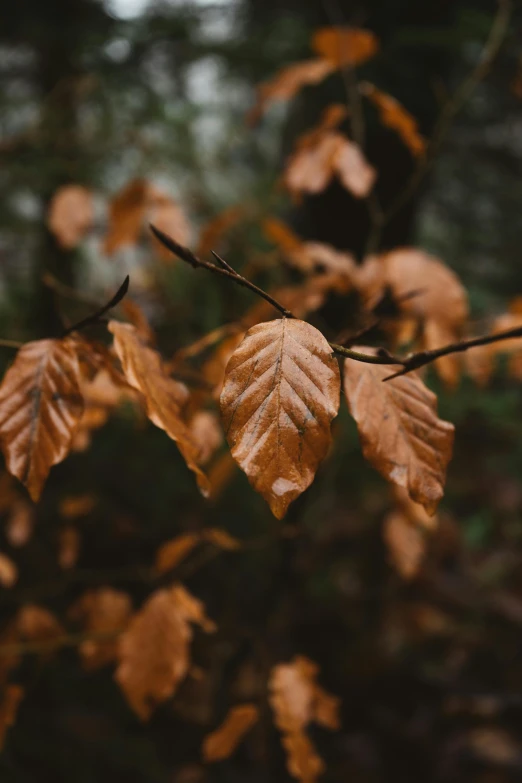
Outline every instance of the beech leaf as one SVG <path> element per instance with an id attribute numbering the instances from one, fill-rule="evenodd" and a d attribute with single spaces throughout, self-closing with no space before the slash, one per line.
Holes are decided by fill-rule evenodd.
<path id="1" fill-rule="evenodd" d="M 94 210 L 92 193 L 84 187 L 77 185 L 67 185 L 58 189 L 52 198 L 49 209 L 48 220 L 49 230 L 54 234 L 59 245 L 66 250 L 74 249 L 80 242 L 92 226 L 94 222 Z"/>
<path id="2" fill-rule="evenodd" d="M 204 495 L 208 495 L 210 486 L 207 478 L 198 465 L 199 448 L 181 414 L 181 406 L 186 398 L 186 389 L 183 385 L 171 378 L 164 372 L 159 354 L 141 342 L 136 328 L 131 325 L 110 320 L 108 327 L 114 336 L 114 347 L 122 365 L 123 371 L 129 384 L 143 394 L 149 419 L 157 426 L 165 431 L 176 443 L 188 467 L 195 473 L 199 488 Z"/>
<path id="3" fill-rule="evenodd" d="M 72 340 L 47 339 L 27 343 L 19 351 L 12 366 L 7 371 L 0 387 L 0 440 L 8 471 L 26 486 L 33 500 L 38 500 L 51 467 L 64 459 L 70 450 L 75 432 L 83 412 L 83 400 L 80 390 L 81 373 L 79 359 Z"/>
<path id="4" fill-rule="evenodd" d="M 275 724 L 282 734 L 282 743 L 287 755 L 287 766 L 290 774 L 304 783 L 313 783 L 324 770 L 324 763 L 317 753 L 305 730 L 309 723 L 316 722 L 330 729 L 339 729 L 339 699 L 323 690 L 316 682 L 318 667 L 314 662 L 303 656 L 296 656 L 290 663 L 273 666 L 269 682 L 270 702 L 274 715 Z"/>
<path id="5" fill-rule="evenodd" d="M 115 676 L 131 707 L 142 720 L 149 719 L 155 707 L 170 697 L 187 674 L 190 662 L 189 644 L 192 637 L 191 623 L 199 624 L 207 633 L 215 630 L 215 626 L 205 615 L 203 604 L 180 585 L 156 591 L 133 618 L 120 640 L 119 655 L 119 665 Z"/>
<path id="6" fill-rule="evenodd" d="M 337 68 L 355 66 L 364 62 L 375 54 L 378 48 L 378 40 L 372 32 L 361 28 L 341 27 L 325 27 L 316 31 L 312 39 L 312 49 L 320 56 L 325 58 Z"/>
<path id="7" fill-rule="evenodd" d="M 365 458 L 388 480 L 407 489 L 412 500 L 424 506 L 429 513 L 434 513 L 442 496 L 447 466 L 452 456 L 454 429 L 453 425 L 438 418 L 436 410 L 436 397 L 413 372 L 383 383 L 384 379 L 391 374 L 391 366 L 367 364 L 346 360 L 344 372 L 344 387 L 350 411 L 356 421 Z M 364 347 L 355 349 L 365 353 L 375 353 L 373 348 Z"/>
<path id="8" fill-rule="evenodd" d="M 291 502 L 311 484 L 319 464 L 326 455 L 331 442 L 330 422 L 338 413 L 340 381 L 338 366 L 325 337 L 310 325 L 300 320 L 279 319 L 251 327 L 228 362 L 220 403 L 224 428 L 234 458 L 246 474 L 254 489 L 262 494 L 276 517 L 282 518 Z"/>
<path id="9" fill-rule="evenodd" d="M 364 81 L 360 86 L 361 93 L 367 96 L 377 109 L 382 123 L 397 133 L 413 155 L 417 157 L 423 155 L 426 149 L 426 142 L 419 132 L 417 120 L 393 97 L 378 89 L 374 85 Z"/>
<path id="10" fill-rule="evenodd" d="M 256 706 L 252 704 L 243 704 L 231 708 L 222 724 L 216 730 L 205 737 L 202 749 L 204 761 L 211 762 L 223 760 L 231 756 L 245 735 L 258 720 L 259 712 Z"/>

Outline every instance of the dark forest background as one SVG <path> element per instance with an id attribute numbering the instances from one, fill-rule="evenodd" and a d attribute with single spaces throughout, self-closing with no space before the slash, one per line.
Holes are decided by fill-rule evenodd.
<path id="1" fill-rule="evenodd" d="M 440 414 L 456 424 L 456 445 L 438 528 L 421 571 L 407 582 L 390 565 L 381 526 L 394 501 L 385 483 L 361 457 L 355 426 L 344 412 L 336 422 L 336 446 L 311 487 L 292 507 L 285 521 L 279 523 L 237 470 L 214 502 L 204 502 L 171 441 L 124 410 L 94 434 L 91 446 L 54 469 L 37 509 L 33 536 L 17 550 L 0 529 L 0 547 L 16 560 L 20 576 L 15 587 L 0 590 L 0 610 L 4 624 L 24 602 L 39 603 L 61 616 L 86 588 L 105 584 L 129 592 L 137 606 L 148 594 L 147 570 L 161 542 L 183 532 L 218 526 L 244 542 L 266 536 L 270 544 L 189 562 L 182 578 L 220 628 L 211 640 L 196 634 L 192 657 L 207 675 L 187 681 L 145 726 L 130 712 L 108 668 L 85 673 L 73 645 L 44 658 L 28 654 L 15 673 L 26 695 L 0 758 L 1 783 L 275 783 L 289 780 L 277 732 L 267 716 L 228 762 L 202 765 L 200 743 L 236 700 L 263 700 L 269 666 L 302 653 L 319 663 L 323 685 L 342 698 L 342 731 L 333 734 L 317 728 L 313 738 L 328 764 L 324 781 L 359 783 L 506 783 L 522 775 L 522 398 L 520 383 L 501 367 L 486 389 L 463 376 L 456 390 L 446 390 L 431 370 L 427 382 L 438 393 Z M 0 336 L 21 341 L 49 336 L 86 313 L 85 301 L 104 301 L 130 272 L 131 292 L 154 324 L 163 356 L 168 356 L 253 305 L 249 294 L 180 265 L 150 264 L 144 247 L 128 248 L 108 258 L 100 249 L 105 207 L 98 203 L 99 234 L 76 250 L 63 251 L 45 225 L 50 199 L 61 185 L 78 182 L 109 198 L 130 180 L 142 176 L 166 188 L 182 204 L 196 230 L 230 205 L 241 204 L 247 217 L 227 238 L 226 258 L 241 270 L 268 249 L 258 223 L 268 213 L 285 219 L 299 235 L 363 255 L 369 229 L 367 209 L 337 185 L 295 206 L 275 186 L 294 139 L 315 123 L 325 105 L 347 100 L 339 74 L 270 110 L 256 129 L 244 121 L 257 85 L 285 64 L 308 57 L 310 36 L 318 26 L 342 23 L 369 28 L 380 38 L 379 53 L 360 68 L 361 75 L 400 100 L 418 120 L 421 132 L 428 138 L 449 95 L 476 62 L 498 7 L 489 0 L 233 0 L 214 3 L 152 2 L 135 13 L 95 0 L 18 0 L 2 10 L 0 30 Z M 414 244 L 438 256 L 460 276 L 469 293 L 473 325 L 483 332 L 522 290 L 522 12 L 515 4 L 507 38 L 493 68 L 456 117 L 429 175 L 384 231 L 378 250 Z M 406 147 L 367 110 L 367 156 L 380 173 L 376 191 L 385 207 L 411 174 L 414 162 Z M 60 511 L 64 498 L 89 494 L 96 502 L 73 523 L 82 542 L 75 570 L 61 568 L 56 551 L 66 521 Z M 320 314 L 329 329 L 338 331 L 349 322 L 346 304 L 333 297 Z M 288 281 L 277 267 L 264 273 L 267 286 Z M 0 347 L 3 368 L 12 354 Z M 49 286 L 49 274 L 64 287 Z"/>

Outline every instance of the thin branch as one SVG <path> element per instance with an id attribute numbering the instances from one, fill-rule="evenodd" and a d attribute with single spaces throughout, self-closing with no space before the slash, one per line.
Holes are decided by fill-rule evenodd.
<path id="1" fill-rule="evenodd" d="M 124 281 L 110 301 L 94 313 L 78 322 L 67 329 L 63 335 L 65 337 L 73 332 L 101 322 L 105 314 L 110 310 L 118 305 L 126 295 L 128 291 L 130 279 L 128 275 L 127 275 Z"/>
<path id="2" fill-rule="evenodd" d="M 383 380 L 389 380 L 417 369 L 431 363 L 444 356 L 452 354 L 466 351 L 471 348 L 487 345 L 509 339 L 518 338 L 522 337 L 522 327 L 515 327 L 515 328 L 501 332 L 474 338 L 451 344 L 436 349 L 418 352 L 411 355 L 403 360 L 403 369 Z"/>
<path id="3" fill-rule="evenodd" d="M 14 349 L 20 349 L 25 344 L 21 342 L 8 339 L 0 338 L 0 347 L 4 347 Z"/>
<path id="4" fill-rule="evenodd" d="M 396 357 L 384 348 L 378 348 L 375 355 L 365 354 L 335 343 L 328 343 L 337 355 L 365 363 L 383 365 L 399 365 L 402 369 L 384 379 L 386 381 L 405 374 L 431 363 L 440 357 L 508 339 L 522 337 L 522 327 L 517 327 L 506 331 L 449 344 L 440 348 L 429 351 L 423 351 L 404 357 Z M 232 271 L 200 259 L 187 248 L 180 245 L 171 238 L 151 225 L 151 229 L 159 241 L 176 256 L 190 264 L 195 268 L 204 268 L 218 275 L 229 278 L 238 284 L 251 290 L 274 306 L 284 317 L 294 318 L 295 316 L 267 293 L 236 272 L 228 265 Z"/>
<path id="5" fill-rule="evenodd" d="M 381 229 L 407 203 L 414 193 L 422 180 L 431 169 L 434 163 L 439 150 L 455 117 L 465 104 L 475 89 L 485 77 L 499 52 L 507 33 L 511 14 L 511 0 L 498 0 L 499 7 L 487 40 L 476 65 L 456 90 L 452 97 L 445 105 L 437 121 L 425 155 L 418 165 L 403 189 L 385 212 L 382 218 Z"/>
<path id="6" fill-rule="evenodd" d="M 218 275 L 226 277 L 231 279 L 239 285 L 252 291 L 269 303 L 285 317 L 290 318 L 294 318 L 292 313 L 268 294 L 249 280 L 233 270 L 232 267 L 226 268 L 219 267 L 212 263 L 199 258 L 187 248 L 179 244 L 169 236 L 165 234 L 153 225 L 150 225 L 150 229 L 159 241 L 169 250 L 180 259 L 188 263 L 194 268 L 204 268 Z"/>
<path id="7" fill-rule="evenodd" d="M 212 263 L 199 258 L 187 248 L 179 244 L 154 226 L 150 225 L 151 230 L 159 241 L 176 256 L 189 264 L 194 268 L 204 268 L 217 275 L 231 279 L 236 283 L 252 291 L 269 303 L 285 317 L 290 318 L 296 318 L 291 312 L 269 294 L 235 271 L 227 263 L 228 269 L 220 267 Z M 372 364 L 403 365 L 403 360 L 393 356 L 384 349 L 380 349 L 377 355 L 367 355 L 349 349 L 331 342 L 330 346 L 335 353 L 341 356 Z"/>

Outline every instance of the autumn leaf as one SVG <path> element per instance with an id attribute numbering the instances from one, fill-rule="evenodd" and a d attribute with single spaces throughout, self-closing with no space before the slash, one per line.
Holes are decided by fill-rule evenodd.
<path id="1" fill-rule="evenodd" d="M 403 314 L 415 317 L 423 321 L 432 319 L 456 335 L 467 319 L 469 310 L 466 291 L 456 274 L 440 260 L 419 249 L 406 247 L 397 249 L 378 257 L 368 257 L 360 268 L 358 274 L 358 285 L 370 309 L 380 298 L 388 285 Z"/>
<path id="2" fill-rule="evenodd" d="M 219 548 L 228 551 L 238 550 L 241 546 L 240 542 L 225 531 L 218 528 L 207 528 L 197 532 L 184 533 L 162 544 L 157 551 L 155 569 L 158 574 L 163 574 L 170 571 L 176 567 L 201 543 L 210 543 Z"/>
<path id="3" fill-rule="evenodd" d="M 290 158 L 284 172 L 283 183 L 291 194 L 298 195 L 303 193 L 314 194 L 320 193 L 327 187 L 334 175 L 337 175 L 343 186 L 358 198 L 365 197 L 372 188 L 376 178 L 376 172 L 369 164 L 358 146 L 337 131 L 329 131 L 303 140 L 299 143 L 295 152 Z"/>
<path id="4" fill-rule="evenodd" d="M 0 585 L 5 588 L 11 588 L 16 583 L 18 576 L 18 571 L 14 562 L 6 555 L 0 552 Z"/>
<path id="5" fill-rule="evenodd" d="M 262 229 L 267 238 L 278 246 L 289 265 L 294 267 L 305 273 L 321 272 L 345 276 L 350 282 L 354 275 L 356 267 L 355 259 L 351 254 L 339 251 L 327 244 L 318 242 L 304 242 L 283 222 L 276 218 L 270 217 L 262 221 Z"/>
<path id="6" fill-rule="evenodd" d="M 58 563 L 61 568 L 65 570 L 72 569 L 76 564 L 79 556 L 81 541 L 79 531 L 73 525 L 68 525 L 60 529 L 58 536 Z"/>
<path id="7" fill-rule="evenodd" d="M 198 460 L 200 464 L 206 465 L 214 454 L 223 443 L 223 432 L 218 417 L 214 412 L 206 410 L 201 410 L 196 412 L 190 421 L 189 427 L 193 438 L 198 446 L 199 452 Z"/>
<path id="8" fill-rule="evenodd" d="M 297 656 L 287 664 L 279 664 L 273 667 L 269 680 L 270 702 L 274 715 L 275 724 L 282 734 L 282 742 L 287 755 L 287 765 L 289 773 L 303 783 L 313 783 L 324 770 L 324 764 L 305 731 L 309 723 L 316 722 L 330 729 L 339 729 L 339 700 L 322 689 L 316 682 L 318 670 L 317 665 L 304 656 Z"/>
<path id="9" fill-rule="evenodd" d="M 0 703 L 0 751 L 2 751 L 4 746 L 6 736 L 8 729 L 14 725 L 19 707 L 24 694 L 23 690 L 18 684 L 8 684 L 3 693 Z"/>
<path id="10" fill-rule="evenodd" d="M 384 519 L 383 537 L 389 553 L 390 559 L 394 567 L 403 579 L 410 580 L 417 574 L 425 554 L 426 545 L 424 531 L 416 525 L 400 510 L 394 510 Z"/>
<path id="11" fill-rule="evenodd" d="M 208 480 L 198 465 L 199 449 L 181 415 L 181 406 L 186 398 L 186 389 L 183 385 L 171 378 L 163 371 L 161 359 L 158 353 L 142 343 L 134 326 L 110 320 L 108 328 L 114 336 L 114 347 L 122 365 L 123 371 L 129 384 L 143 394 L 149 419 L 157 426 L 165 431 L 176 443 L 188 467 L 195 473 L 200 490 L 206 496 L 210 488 Z"/>
<path id="12" fill-rule="evenodd" d="M 344 372 L 344 387 L 350 411 L 356 421 L 365 458 L 390 481 L 407 489 L 412 500 L 423 505 L 429 513 L 433 514 L 442 496 L 447 466 L 452 456 L 454 429 L 453 425 L 438 418 L 436 411 L 436 397 L 413 372 L 383 383 L 384 378 L 391 374 L 392 367 L 346 360 Z M 366 353 L 375 353 L 374 349 L 363 347 L 356 350 Z"/>
<path id="13" fill-rule="evenodd" d="M 47 339 L 26 343 L 19 351 L 14 362 L 6 373 L 0 388 L 0 441 L 8 470 L 26 486 L 33 500 L 38 500 L 51 467 L 64 459 L 70 451 L 74 434 L 83 412 L 83 401 L 80 389 L 81 374 L 77 353 L 71 340 Z"/>
<path id="14" fill-rule="evenodd" d="M 186 246 L 190 245 L 192 232 L 187 218 L 181 207 L 173 198 L 151 186 L 148 195 L 148 221 L 160 230 L 172 237 L 180 244 Z M 174 261 L 174 256 L 156 237 L 152 236 L 153 246 L 162 260 L 169 262 Z"/>
<path id="15" fill-rule="evenodd" d="M 8 542 L 14 547 L 22 547 L 30 540 L 34 526 L 34 507 L 28 501 L 22 500 L 17 500 L 12 506 L 6 525 L 5 531 Z"/>
<path id="16" fill-rule="evenodd" d="M 224 386 L 220 400 L 223 424 L 233 456 L 248 477 L 254 489 L 262 494 L 276 517 L 282 518 L 291 502 L 310 485 L 320 462 L 325 457 L 331 442 L 330 423 L 337 413 L 339 402 L 339 373 L 337 363 L 323 335 L 310 325 L 299 320 L 280 319 L 251 327 L 227 364 Z"/>
<path id="17" fill-rule="evenodd" d="M 356 266 L 355 258 L 351 253 L 340 251 L 328 244 L 317 242 L 304 242 L 304 248 L 308 256 L 312 259 L 315 269 L 331 274 L 338 274 L 344 277 L 351 282 L 354 278 Z"/>
<path id="18" fill-rule="evenodd" d="M 138 303 L 126 296 L 120 305 L 124 314 L 126 319 L 135 326 L 141 340 L 151 346 L 155 345 L 156 337 L 154 332 L 148 321 L 147 317 Z"/>
<path id="19" fill-rule="evenodd" d="M 64 497 L 60 502 L 59 507 L 59 512 L 61 516 L 67 519 L 75 519 L 86 516 L 93 510 L 97 503 L 97 498 L 90 494 L 84 494 L 80 495 L 73 495 Z"/>
<path id="20" fill-rule="evenodd" d="M 149 192 L 149 183 L 143 179 L 135 179 L 128 183 L 112 200 L 109 207 L 109 223 L 108 230 L 104 243 L 105 253 L 112 254 L 123 246 L 136 244 L 141 234 Z"/>
<path id="21" fill-rule="evenodd" d="M 192 638 L 191 623 L 199 624 L 207 632 L 213 631 L 215 626 L 205 615 L 203 604 L 181 586 L 175 585 L 169 588 L 156 591 L 132 619 L 128 628 L 121 638 L 119 649 L 119 665 L 115 676 L 131 707 L 142 720 L 148 720 L 156 706 L 171 697 L 188 672 L 190 661 L 189 645 Z"/>
<path id="22" fill-rule="evenodd" d="M 336 68 L 351 67 L 361 64 L 372 57 L 378 50 L 378 40 L 372 32 L 360 28 L 342 27 L 324 27 L 315 32 L 312 39 L 312 47 L 316 54 L 326 59 Z"/>
<path id="23" fill-rule="evenodd" d="M 86 669 L 97 669 L 117 659 L 119 641 L 118 636 L 125 630 L 131 615 L 132 606 L 129 596 L 124 592 L 107 587 L 103 587 L 88 591 L 77 601 L 70 611 L 71 619 L 80 622 L 87 635 L 93 637 L 80 642 L 78 650 Z"/>
<path id="24" fill-rule="evenodd" d="M 248 124 L 252 125 L 258 122 L 260 118 L 269 105 L 275 101 L 290 100 L 304 85 L 318 84 L 335 69 L 334 65 L 324 58 L 318 58 L 292 64 L 282 69 L 270 80 L 259 85 L 256 104 L 250 111 L 247 117 Z"/>
<path id="25" fill-rule="evenodd" d="M 434 350 L 454 342 L 457 336 L 455 332 L 442 323 L 433 319 L 429 319 L 425 321 L 422 333 L 422 350 Z M 434 367 L 444 384 L 450 389 L 455 389 L 458 385 L 460 378 L 463 361 L 461 354 L 449 354 L 438 359 L 433 363 Z"/>
<path id="26" fill-rule="evenodd" d="M 258 720 L 259 712 L 256 706 L 252 704 L 243 704 L 231 708 L 222 724 L 213 732 L 205 737 L 202 750 L 204 760 L 208 762 L 221 761 L 231 756 L 245 735 Z"/>
<path id="27" fill-rule="evenodd" d="M 243 215 L 244 211 L 244 207 L 240 205 L 235 205 L 224 210 L 208 222 L 201 231 L 196 253 L 199 256 L 204 258 L 209 255 L 212 250 L 218 250 L 224 235 L 239 222 Z"/>
<path id="28" fill-rule="evenodd" d="M 364 81 L 359 86 L 361 94 L 365 95 L 376 106 L 382 123 L 397 133 L 414 156 L 418 157 L 424 154 L 426 149 L 426 142 L 419 132 L 417 120 L 393 97 L 378 89 L 374 85 Z"/>
<path id="29" fill-rule="evenodd" d="M 59 245 L 66 250 L 74 249 L 84 237 L 94 223 L 94 209 L 92 193 L 87 188 L 77 185 L 67 185 L 58 189 L 51 200 L 49 208 L 48 221 L 49 230 L 54 234 Z"/>

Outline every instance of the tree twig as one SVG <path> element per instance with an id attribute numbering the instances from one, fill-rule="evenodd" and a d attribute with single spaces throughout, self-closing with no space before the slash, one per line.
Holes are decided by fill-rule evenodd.
<path id="1" fill-rule="evenodd" d="M 439 358 L 451 354 L 465 351 L 469 349 L 509 339 L 522 337 L 522 327 L 517 327 L 506 331 L 449 344 L 440 348 L 427 351 L 421 351 L 405 357 L 395 356 L 382 347 L 378 348 L 375 355 L 371 355 L 359 352 L 335 343 L 328 343 L 333 351 L 339 356 L 365 363 L 383 365 L 399 365 L 401 370 L 385 378 L 386 381 L 413 371 L 433 362 Z M 236 272 L 228 265 L 229 270 L 200 259 L 187 248 L 177 243 L 170 237 L 151 225 L 151 229 L 159 241 L 176 256 L 190 264 L 195 268 L 204 268 L 215 274 L 229 278 L 238 284 L 249 289 L 267 301 L 285 317 L 290 318 L 296 317 L 266 292 Z"/>
<path id="2" fill-rule="evenodd" d="M 126 295 L 128 291 L 130 279 L 128 274 L 122 284 L 111 300 L 94 313 L 66 329 L 63 335 L 64 337 L 75 331 L 77 331 L 100 322 L 105 314 L 110 310 L 118 305 Z"/>

